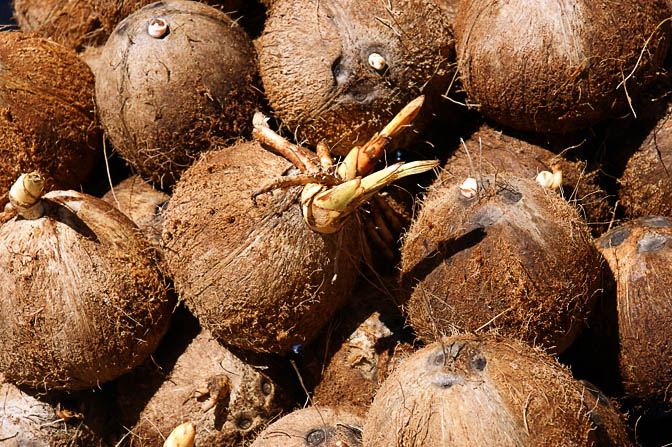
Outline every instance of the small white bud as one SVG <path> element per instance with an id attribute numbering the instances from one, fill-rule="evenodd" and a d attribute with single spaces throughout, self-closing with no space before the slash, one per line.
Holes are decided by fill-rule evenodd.
<path id="1" fill-rule="evenodd" d="M 536 176 L 536 181 L 541 185 L 546 188 L 552 189 L 554 190 L 560 187 L 562 183 L 562 171 L 557 171 L 553 173 L 547 171 L 542 171 Z"/>
<path id="2" fill-rule="evenodd" d="M 464 181 L 460 187 L 460 192 L 465 198 L 470 199 L 476 196 L 478 186 L 476 179 L 469 177 Z"/>
<path id="3" fill-rule="evenodd" d="M 12 186 L 9 193 L 9 197 L 11 202 L 20 206 L 27 207 L 31 206 L 37 202 L 42 194 L 44 186 L 44 179 L 38 172 L 32 172 L 27 174 L 22 174 Z"/>
<path id="4" fill-rule="evenodd" d="M 151 20 L 148 26 L 148 34 L 152 37 L 157 38 L 161 38 L 165 36 L 168 30 L 168 24 L 164 19 L 160 18 L 155 18 Z"/>
<path id="5" fill-rule="evenodd" d="M 369 55 L 368 60 L 369 65 L 377 71 L 382 71 L 386 66 L 386 62 L 384 58 L 379 54 L 374 52 Z"/>

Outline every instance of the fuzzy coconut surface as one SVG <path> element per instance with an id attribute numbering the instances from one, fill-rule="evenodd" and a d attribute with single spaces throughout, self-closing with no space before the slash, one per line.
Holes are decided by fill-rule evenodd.
<path id="1" fill-rule="evenodd" d="M 7 193 L 12 184 L 22 173 L 39 170 L 46 179 L 46 189 L 77 188 L 88 178 L 100 153 L 99 149 L 102 144 L 102 131 L 97 124 L 94 102 L 94 77 L 86 64 L 79 59 L 73 50 L 43 38 L 7 31 L 0 34 L 0 205 L 7 202 Z"/>
<path id="2" fill-rule="evenodd" d="M 339 407 L 313 406 L 296 410 L 284 416 L 267 427 L 255 440 L 250 447 L 268 447 L 280 445 L 288 447 L 325 447 L 338 446 L 361 447 L 361 428 L 363 424 L 363 419 Z"/>
<path id="3" fill-rule="evenodd" d="M 17 216 L 0 227 L 0 281 L 2 285 L 0 295 L 0 370 L 8 380 L 42 390 L 59 389 L 77 390 L 92 387 L 116 378 L 136 366 L 152 353 L 167 328 L 171 307 L 165 282 L 154 263 L 153 249 L 127 217 L 102 200 L 75 191 L 54 191 L 43 196 L 45 216 L 30 221 Z"/>
<path id="4" fill-rule="evenodd" d="M 504 334 L 560 352 L 570 345 L 584 326 L 601 286 L 600 256 L 594 246 L 587 226 L 574 209 L 554 191 L 545 189 L 534 180 L 501 175 L 479 177 L 480 192 L 471 199 L 464 197 L 459 189 L 464 179 L 452 177 L 450 171 L 444 169 L 429 191 L 418 216 L 407 234 L 402 247 L 401 283 L 410 297 L 404 306 L 409 323 L 423 340 L 432 341 L 453 330 L 468 331 L 499 330 Z"/>
<path id="5" fill-rule="evenodd" d="M 164 215 L 163 242 L 166 262 L 178 294 L 203 325 L 225 344 L 259 352 L 287 353 L 294 345 L 307 343 L 348 299 L 358 273 L 363 249 L 358 220 L 353 216 L 338 233 L 323 235 L 310 230 L 304 221 L 299 200 L 301 187 L 275 191 L 258 196 L 255 205 L 251 198 L 252 192 L 266 182 L 294 170 L 286 160 L 265 150 L 257 142 L 242 142 L 224 149 L 206 153 L 185 173 L 175 189 Z"/>
<path id="6" fill-rule="evenodd" d="M 574 379 L 569 370 L 559 364 L 554 358 L 519 341 L 507 338 L 481 337 L 470 335 L 456 335 L 431 344 L 404 360 L 380 387 L 368 414 L 364 427 L 363 444 L 369 447 L 403 446 L 408 447 L 433 447 L 446 446 L 463 447 L 493 445 L 510 446 L 632 446 L 623 418 L 604 395 L 593 386 Z"/>
<path id="7" fill-rule="evenodd" d="M 146 5 L 154 2 L 154 0 L 70 0 L 66 1 L 56 0 L 14 0 L 14 16 L 22 32 L 30 34 L 34 33 L 79 51 L 88 46 L 96 46 L 103 45 L 117 24 L 123 19 L 135 11 Z M 239 0 L 206 1 L 203 3 L 220 4 L 227 10 L 239 7 L 243 2 Z"/>
<path id="8" fill-rule="evenodd" d="M 313 144 L 324 140 L 335 154 L 343 155 L 354 146 L 363 144 L 381 128 L 405 105 L 420 94 L 426 94 L 427 103 L 414 125 L 421 127 L 446 89 L 453 72 L 454 49 L 452 34 L 452 22 L 437 0 L 404 0 L 392 2 L 348 1 L 277 0 L 270 11 L 263 34 L 255 43 L 259 52 L 259 68 L 267 98 L 272 108 L 290 132 L 295 132 L 298 140 L 306 140 Z M 377 70 L 370 65 L 369 58 L 373 53 L 381 56 L 385 65 Z M 414 132 L 406 132 L 406 138 L 412 136 Z"/>
<path id="9" fill-rule="evenodd" d="M 665 58 L 669 44 L 670 24 L 665 21 L 670 14 L 665 0 L 639 1 L 606 0 L 598 2 L 579 0 L 564 2 L 549 0 L 530 2 L 522 0 L 493 1 L 485 0 L 463 0 L 456 15 L 455 24 L 456 49 L 460 78 L 469 100 L 480 112 L 503 125 L 522 130 L 563 133 L 590 126 L 621 110 L 655 79 L 657 70 Z"/>
<path id="10" fill-rule="evenodd" d="M 669 401 L 669 387 L 672 382 L 672 349 L 669 342 L 669 328 L 672 323 L 672 283 L 669 272 L 672 259 L 672 220 L 664 217 L 648 216 L 624 224 L 604 235 L 598 240 L 597 245 L 607 261 L 616 282 L 617 294 L 616 307 L 618 326 L 618 359 L 621 381 L 626 395 L 636 403 L 649 405 L 669 411 L 672 407 Z"/>
<path id="11" fill-rule="evenodd" d="M 208 149 L 215 138 L 232 139 L 249 135 L 252 127 L 251 118 L 259 102 L 258 78 L 252 41 L 243 29 L 226 14 L 212 7 L 198 2 L 182 0 L 166 0 L 148 5 L 124 19 L 114 30 L 93 67 L 96 71 L 96 101 L 101 122 L 109 139 L 120 154 L 142 176 L 161 186 L 170 186 L 202 151 Z M 148 32 L 148 26 L 157 17 L 168 25 L 163 37 L 154 38 Z"/>

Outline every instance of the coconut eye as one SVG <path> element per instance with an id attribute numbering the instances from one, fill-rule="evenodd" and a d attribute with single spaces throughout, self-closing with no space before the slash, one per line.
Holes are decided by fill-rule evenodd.
<path id="1" fill-rule="evenodd" d="M 155 18 L 151 20 L 148 26 L 148 30 L 147 31 L 150 36 L 158 39 L 163 37 L 167 34 L 168 28 L 168 23 L 163 19 L 159 18 Z"/>
<path id="2" fill-rule="evenodd" d="M 311 430 L 306 437 L 306 441 L 308 445 L 312 446 L 316 446 L 321 444 L 325 441 L 326 437 L 324 431 L 320 429 L 316 429 L 318 430 Z"/>
<path id="3" fill-rule="evenodd" d="M 381 72 L 385 69 L 386 65 L 387 65 L 385 60 L 381 54 L 374 52 L 369 55 L 368 60 L 369 65 L 375 70 L 379 72 Z"/>
<path id="4" fill-rule="evenodd" d="M 273 388 L 272 384 L 268 381 L 264 380 L 261 385 L 261 389 L 263 394 L 267 396 L 271 394 L 273 390 Z"/>
<path id="5" fill-rule="evenodd" d="M 601 245 L 604 248 L 616 247 L 622 244 L 629 236 L 631 231 L 629 227 L 623 227 L 612 231 L 606 236 Z"/>
<path id="6" fill-rule="evenodd" d="M 487 363 L 486 359 L 481 355 L 477 354 L 472 357 L 471 361 L 471 365 L 473 369 L 478 371 L 482 371 L 484 370 Z"/>
<path id="7" fill-rule="evenodd" d="M 661 250 L 665 245 L 669 239 L 667 236 L 659 234 L 647 234 L 639 240 L 637 245 L 638 252 L 652 252 Z"/>

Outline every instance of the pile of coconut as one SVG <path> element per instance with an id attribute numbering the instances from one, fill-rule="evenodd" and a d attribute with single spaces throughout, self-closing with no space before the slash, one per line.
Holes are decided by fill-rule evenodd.
<path id="1" fill-rule="evenodd" d="M 0 446 L 193 447 L 220 446 L 356 447 L 531 446 L 651 447 L 671 444 L 672 396 L 672 117 L 670 58 L 672 8 L 667 0 L 546 1 L 498 0 L 159 0 L 13 0 L 13 18 L 0 32 L 0 367 Z"/>

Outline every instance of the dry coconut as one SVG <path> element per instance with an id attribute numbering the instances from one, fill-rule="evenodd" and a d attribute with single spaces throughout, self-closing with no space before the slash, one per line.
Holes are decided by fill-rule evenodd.
<path id="1" fill-rule="evenodd" d="M 363 432 L 363 444 L 369 447 L 403 446 L 408 447 L 471 447 L 491 445 L 505 446 L 594 447 L 633 446 L 623 417 L 600 391 L 591 385 L 573 378 L 570 371 L 559 364 L 554 358 L 519 341 L 511 339 L 458 335 L 431 344 L 403 361 L 381 386 L 368 413 Z"/>
<path id="2" fill-rule="evenodd" d="M 88 388 L 116 378 L 132 369 L 153 352 L 167 328 L 172 305 L 164 280 L 156 267 L 154 251 L 135 224 L 113 207 L 100 199 L 74 191 L 55 191 L 42 195 L 43 180 L 36 172 L 22 176 L 12 189 L 9 199 L 19 214 L 0 227 L 0 338 L 0 370 L 9 381 L 39 389 L 65 389 L 72 390 Z"/>
<path id="3" fill-rule="evenodd" d="M 208 149 L 215 138 L 232 139 L 250 135 L 251 127 L 250 117 L 258 107 L 260 97 L 254 49 L 251 40 L 244 30 L 228 15 L 208 5 L 189 0 L 165 0 L 148 5 L 132 14 L 119 23 L 107 41 L 97 61 L 90 64 L 96 71 L 96 101 L 101 122 L 109 139 L 118 152 L 142 176 L 164 187 L 172 184 L 203 150 Z"/>
<path id="4" fill-rule="evenodd" d="M 89 68 L 72 50 L 43 38 L 7 31 L 0 34 L 0 207 L 6 203 L 8 190 L 21 173 L 39 170 L 45 177 L 48 189 L 59 188 L 78 188 L 88 178 L 94 167 L 102 145 L 102 130 L 97 124 L 94 102 L 94 78 Z"/>
<path id="5" fill-rule="evenodd" d="M 391 2 L 328 0 L 277 0 L 270 11 L 263 34 L 255 43 L 259 52 L 259 68 L 267 98 L 277 116 L 290 131 L 296 133 L 297 139 L 317 143 L 323 139 L 335 154 L 344 155 L 354 146 L 363 144 L 410 100 L 422 93 L 430 104 L 415 124 L 420 129 L 438 109 L 441 98 L 452 78 L 454 54 L 451 19 L 443 10 L 446 2 L 437 0 L 402 0 Z M 406 132 L 405 139 L 413 138 L 413 132 Z"/>
<path id="6" fill-rule="evenodd" d="M 163 245 L 167 266 L 178 293 L 202 324 L 224 343 L 253 351 L 284 353 L 290 351 L 294 345 L 307 343 L 348 299 L 359 271 L 362 249 L 358 223 L 353 218 L 340 232 L 325 235 L 313 231 L 305 224 L 298 198 L 302 189 L 295 187 L 285 191 L 278 190 L 259 196 L 254 203 L 250 195 L 267 179 L 273 179 L 292 169 L 290 162 L 264 149 L 257 142 L 242 142 L 226 149 L 206 153 L 183 176 L 177 185 L 164 214 Z"/>
<path id="7" fill-rule="evenodd" d="M 620 111 L 656 78 L 656 74 L 667 54 L 670 33 L 669 10 L 665 0 L 606 0 L 598 2 L 579 0 L 560 2 L 549 0 L 534 1 L 514 0 L 493 2 L 489 0 L 463 0 L 456 15 L 455 24 L 456 49 L 459 75 L 470 103 L 485 115 L 503 125 L 522 130 L 561 133 L 588 127 Z"/>
<path id="8" fill-rule="evenodd" d="M 250 447 L 274 447 L 280 445 L 287 447 L 362 447 L 361 430 L 363 419 L 337 407 L 328 407 L 313 406 L 293 411 L 270 425 L 257 437 Z"/>
<path id="9" fill-rule="evenodd" d="M 65 1 L 59 0 L 14 0 L 14 16 L 22 32 L 29 33 L 34 33 L 79 51 L 88 46 L 93 47 L 103 45 L 116 25 L 124 18 L 144 6 L 153 2 L 153 0 L 72 0 Z M 227 11 L 237 8 L 244 4 L 244 0 L 201 0 L 205 3 L 220 5 Z"/>
<path id="10" fill-rule="evenodd" d="M 133 175 L 116 185 L 101 198 L 113 205 L 132 220 L 143 232 L 147 239 L 157 247 L 160 246 L 163 216 L 163 210 L 170 197 L 168 194 L 154 188 L 147 182 L 137 175 Z"/>
<path id="11" fill-rule="evenodd" d="M 444 170 L 431 188 L 417 217 L 406 236 L 402 247 L 401 282 L 408 300 L 403 304 L 408 321 L 421 339 L 433 341 L 455 329 L 469 331 L 499 330 L 503 334 L 535 343 L 560 353 L 569 346 L 580 332 L 601 288 L 601 258 L 594 246 L 586 224 L 572 207 L 555 192 L 538 184 L 534 179 L 523 179 L 502 174 L 463 178 L 455 178 L 450 171 Z"/>
<path id="12" fill-rule="evenodd" d="M 607 261 L 616 282 L 616 292 L 617 334 L 609 334 L 618 338 L 618 359 L 621 382 L 626 396 L 638 405 L 644 405 L 668 411 L 672 410 L 669 391 L 672 380 L 672 348 L 669 342 L 669 329 L 672 325 L 672 279 L 670 275 L 670 265 L 672 261 L 672 220 L 664 217 L 647 216 L 624 224 L 604 235 L 598 241 L 597 246 Z"/>
<path id="13" fill-rule="evenodd" d="M 246 363 L 221 345 L 205 330 L 201 330 L 193 318 L 177 317 L 162 344 L 150 360 L 118 380 L 116 388 L 123 420 L 130 429 L 125 436 L 129 447 L 158 447 L 179 422 L 190 421 L 195 425 L 195 434 L 197 445 L 204 446 L 236 447 L 249 440 L 279 414 L 287 398 L 283 389 L 266 374 Z"/>

